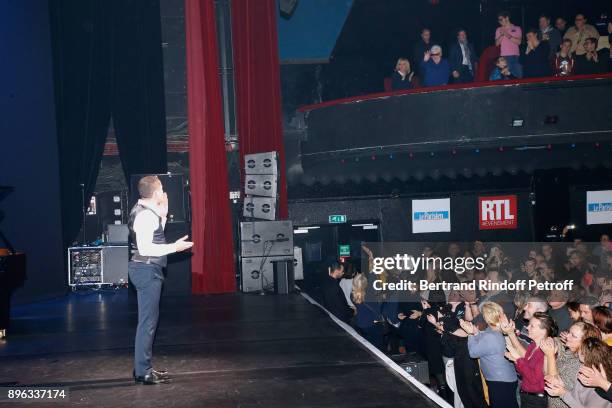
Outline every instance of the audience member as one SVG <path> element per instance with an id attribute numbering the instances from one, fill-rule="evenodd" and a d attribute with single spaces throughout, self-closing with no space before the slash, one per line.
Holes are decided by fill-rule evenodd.
<path id="1" fill-rule="evenodd" d="M 604 48 L 597 52 L 597 38 L 587 38 L 584 42 L 584 53 L 576 56 L 575 74 L 593 74 L 604 73 L 607 71 L 609 60 L 609 50 Z"/>
<path id="2" fill-rule="evenodd" d="M 568 311 L 573 322 L 579 321 L 581 319 L 580 314 L 580 304 L 577 302 L 569 302 L 567 303 Z"/>
<path id="3" fill-rule="evenodd" d="M 501 322 L 505 316 L 502 309 L 497 303 L 487 302 L 480 305 L 481 313 L 488 327 L 481 333 L 473 323 L 464 320 L 460 321 L 461 326 L 468 335 L 468 349 L 471 357 L 479 359 L 481 369 L 487 385 L 490 407 L 495 408 L 518 408 L 516 396 L 517 380 L 516 371 L 510 362 L 504 357 L 506 345 L 501 329 Z"/>
<path id="4" fill-rule="evenodd" d="M 538 36 L 539 40 L 543 42 L 547 42 L 549 46 L 549 57 L 554 56 L 559 49 L 562 40 L 562 36 L 556 28 L 552 27 L 550 17 L 547 15 L 541 15 L 539 19 L 539 25 Z"/>
<path id="5" fill-rule="evenodd" d="M 521 57 L 521 61 L 523 68 L 523 77 L 527 78 L 542 77 L 551 75 L 551 71 L 549 59 L 549 48 L 548 43 L 539 40 L 537 30 L 531 29 L 526 34 L 526 44 L 525 49 Z"/>
<path id="6" fill-rule="evenodd" d="M 522 32 L 521 28 L 512 24 L 510 20 L 510 13 L 503 11 L 498 14 L 498 22 L 501 26 L 497 28 L 495 35 L 495 45 L 500 47 L 500 56 L 505 57 L 509 70 L 515 77 L 520 78 L 522 77 L 522 68 L 519 61 L 520 53 L 519 47 L 522 41 Z"/>
<path id="7" fill-rule="evenodd" d="M 548 303 L 550 307 L 549 314 L 553 319 L 557 325 L 558 329 L 563 332 L 569 329 L 573 322 L 568 309 L 567 304 L 569 296 L 567 291 L 559 290 L 554 290 L 549 293 L 548 299 Z"/>
<path id="8" fill-rule="evenodd" d="M 477 69 L 477 56 L 473 44 L 468 41 L 466 29 L 459 29 L 457 32 L 457 41 L 450 46 L 449 55 L 449 62 L 453 79 L 452 80 L 453 83 L 466 83 L 473 82 L 476 69 Z"/>
<path id="9" fill-rule="evenodd" d="M 447 60 L 442 57 L 442 50 L 440 46 L 435 45 L 425 53 L 420 65 L 422 74 L 424 78 L 423 83 L 424 86 L 439 86 L 448 84 L 450 73 L 450 67 Z"/>
<path id="10" fill-rule="evenodd" d="M 411 71 L 411 67 L 409 61 L 405 58 L 399 58 L 396 64 L 395 70 L 392 76 L 392 90 L 402 90 L 409 89 L 413 87 L 412 80 L 415 73 Z"/>
<path id="11" fill-rule="evenodd" d="M 553 76 L 568 76 L 573 74 L 574 70 L 575 62 L 573 57 L 571 53 L 571 48 L 572 42 L 568 39 L 563 39 L 559 52 L 557 52 L 552 60 Z"/>
<path id="12" fill-rule="evenodd" d="M 492 72 L 489 78 L 491 81 L 502 80 L 517 79 L 510 71 L 506 58 L 499 56 L 496 61 L 496 66 Z"/>
<path id="13" fill-rule="evenodd" d="M 344 273 L 344 266 L 334 261 L 328 269 L 328 275 L 324 280 L 322 284 L 323 303 L 326 308 L 339 319 L 347 323 L 350 321 L 354 314 L 354 310 L 348 304 L 345 296 L 339 284 L 339 281 L 342 277 Z"/>
<path id="14" fill-rule="evenodd" d="M 557 328 L 555 323 L 552 318 L 545 313 L 536 311 L 530 319 L 528 327 L 528 333 L 529 337 L 532 341 L 526 349 L 523 346 L 517 338 L 513 331 L 508 332 L 503 328 L 504 334 L 508 334 L 507 350 L 506 357 L 515 363 L 517 373 L 521 376 L 520 397 L 521 408 L 541 407 L 543 408 L 547 406 L 547 397 L 545 393 L 544 370 L 544 364 L 545 356 L 540 346 L 544 341 L 557 335 Z"/>
<path id="15" fill-rule="evenodd" d="M 357 274 L 352 281 L 352 299 L 356 308 L 355 325 L 364 337 L 368 341 L 380 350 L 383 350 L 383 344 L 384 328 L 386 323 L 381 314 L 381 302 L 366 302 L 366 292 L 368 285 L 368 279 L 362 274 Z"/>
<path id="16" fill-rule="evenodd" d="M 557 17 L 555 21 L 555 27 L 559 32 L 563 37 L 567 31 L 568 28 L 566 19 L 562 17 Z"/>
<path id="17" fill-rule="evenodd" d="M 592 311 L 598 304 L 598 299 L 592 296 L 586 296 L 580 299 L 579 304 L 580 318 L 587 323 L 594 324 L 593 318 Z"/>
<path id="18" fill-rule="evenodd" d="M 425 27 L 421 30 L 420 34 L 420 38 L 414 46 L 413 49 L 413 65 L 415 68 L 417 74 L 421 78 L 423 77 L 423 73 L 421 69 L 421 62 L 425 53 L 430 50 L 433 45 L 431 37 L 431 30 Z"/>
<path id="19" fill-rule="evenodd" d="M 585 54 L 585 41 L 589 38 L 593 38 L 597 41 L 599 34 L 594 26 L 587 24 L 587 20 L 584 14 L 578 13 L 575 18 L 575 26 L 568 29 L 564 36 L 572 41 L 572 48 L 571 50 L 576 56 Z"/>
<path id="20" fill-rule="evenodd" d="M 591 313 L 593 318 L 594 325 L 601 331 L 602 339 L 608 346 L 612 346 L 612 311 L 608 307 L 602 306 L 597 306 L 593 308 Z"/>
<path id="21" fill-rule="evenodd" d="M 339 283 L 340 286 L 345 296 L 347 303 L 351 308 L 355 307 L 351 299 L 351 296 L 353 288 L 353 281 L 356 270 L 350 262 L 344 269 L 344 273 Z"/>
<path id="22" fill-rule="evenodd" d="M 599 395 L 594 388 L 584 385 L 580 380 L 581 376 L 580 374 L 573 380 L 574 386 L 572 390 L 568 391 L 567 386 L 559 376 L 546 376 L 546 391 L 549 395 L 560 397 L 570 408 L 609 408 L 611 405 L 609 401 Z M 599 339 L 590 338 L 584 340 L 579 352 L 580 361 L 583 363 L 580 370 L 594 367 L 599 368 L 605 373 L 606 377 L 612 377 L 612 355 L 609 347 Z"/>

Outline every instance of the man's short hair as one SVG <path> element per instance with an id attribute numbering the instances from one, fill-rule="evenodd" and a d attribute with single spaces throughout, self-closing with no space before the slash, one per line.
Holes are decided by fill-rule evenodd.
<path id="1" fill-rule="evenodd" d="M 500 17 L 506 18 L 510 18 L 510 13 L 507 11 L 503 10 L 503 11 L 498 12 L 497 16 Z"/>
<path id="2" fill-rule="evenodd" d="M 549 21 L 551 20 L 550 16 L 546 14 L 541 14 L 539 18 L 544 18 Z"/>
<path id="3" fill-rule="evenodd" d="M 531 29 L 527 30 L 526 34 L 532 34 L 536 36 L 538 35 L 538 30 L 534 28 L 529 28 Z"/>
<path id="4" fill-rule="evenodd" d="M 344 266 L 344 265 L 336 261 L 332 261 L 330 264 L 330 271 L 333 272 L 337 270 L 343 270 Z"/>
<path id="5" fill-rule="evenodd" d="M 431 31 L 429 27 L 423 27 L 420 32 L 420 34 L 422 34 L 426 31 L 432 32 Z"/>
<path id="6" fill-rule="evenodd" d="M 591 309 L 599 305 L 599 299 L 593 296 L 588 295 L 579 299 L 579 304 L 581 304 L 588 305 Z"/>
<path id="7" fill-rule="evenodd" d="M 590 37 L 585 39 L 585 44 L 587 43 L 591 43 L 595 45 L 599 44 L 597 39 L 593 37 Z"/>
<path id="8" fill-rule="evenodd" d="M 157 176 L 145 176 L 139 180 L 138 185 L 138 191 L 141 198 L 146 199 L 151 198 L 161 182 Z"/>
<path id="9" fill-rule="evenodd" d="M 462 32 L 464 32 L 467 36 L 467 30 L 465 28 L 461 27 L 456 30 L 456 35 L 458 35 Z"/>
<path id="10" fill-rule="evenodd" d="M 570 47 L 573 43 L 571 39 L 567 38 L 566 38 L 562 40 L 562 43 L 569 43 L 570 45 Z"/>

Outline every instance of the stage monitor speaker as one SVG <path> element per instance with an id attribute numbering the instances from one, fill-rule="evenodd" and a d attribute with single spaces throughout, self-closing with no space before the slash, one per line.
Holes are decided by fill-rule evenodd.
<path id="1" fill-rule="evenodd" d="M 102 269 L 103 273 L 103 283 L 106 284 L 123 285 L 128 283 L 128 265 L 129 251 L 128 246 L 124 245 L 125 246 L 105 246 L 102 250 L 102 259 L 103 265 Z"/>
<path id="2" fill-rule="evenodd" d="M 279 0 L 279 5 L 280 13 L 283 18 L 288 19 L 292 16 L 296 9 L 298 4 L 298 0 Z"/>
<path id="3" fill-rule="evenodd" d="M 284 256 L 278 257 L 269 256 L 271 257 L 260 257 L 242 258 L 241 263 L 241 273 L 242 291 L 247 293 L 263 290 L 274 290 L 274 277 L 273 262 L 278 261 L 289 261 L 293 258 Z"/>
<path id="4" fill-rule="evenodd" d="M 277 198 L 277 186 L 278 184 L 276 175 L 245 175 L 245 194 L 249 195 L 258 196 Z"/>
<path id="5" fill-rule="evenodd" d="M 245 155 L 244 159 L 245 165 L 245 174 L 249 175 L 256 174 L 278 175 L 278 157 L 276 152 L 275 152 L 258 153 Z"/>
<path id="6" fill-rule="evenodd" d="M 108 224 L 107 226 L 106 237 L 105 241 L 107 245 L 127 245 L 129 237 L 129 230 L 127 224 Z"/>
<path id="7" fill-rule="evenodd" d="M 288 260 L 280 260 L 272 262 L 273 268 L 274 292 L 278 294 L 288 294 L 294 291 L 295 286 L 294 281 L 294 277 L 293 258 Z"/>
<path id="8" fill-rule="evenodd" d="M 183 174 L 166 173 L 168 174 L 150 174 L 157 176 L 162 183 L 164 191 L 168 194 L 168 223 L 177 222 L 189 222 L 187 195 L 186 193 L 187 185 Z M 128 215 L 134 205 L 135 205 L 139 198 L 138 187 L 138 183 L 142 177 L 147 176 L 147 174 L 137 174 L 131 176 L 130 183 Z"/>
<path id="9" fill-rule="evenodd" d="M 246 196 L 243 205 L 243 216 L 249 218 L 253 218 L 273 221 L 276 217 L 276 208 L 277 202 L 276 198 L 266 197 L 256 197 Z"/>
<path id="10" fill-rule="evenodd" d="M 294 249 L 294 256 L 293 254 L 294 259 L 293 263 L 294 271 L 294 279 L 297 280 L 302 280 L 304 279 L 303 272 L 303 264 L 302 251 L 301 247 L 295 246 Z"/>
<path id="11" fill-rule="evenodd" d="M 282 256 L 293 257 L 293 226 L 291 221 L 260 221 L 258 222 L 243 222 L 240 224 L 241 238 L 241 257 L 272 256 Z"/>

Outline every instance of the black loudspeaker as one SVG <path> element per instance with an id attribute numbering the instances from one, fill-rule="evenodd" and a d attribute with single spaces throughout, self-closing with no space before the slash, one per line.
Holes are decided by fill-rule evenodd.
<path id="1" fill-rule="evenodd" d="M 162 295 L 163 296 L 191 296 L 191 251 L 178 253 L 169 255 Z M 173 242 L 185 235 L 191 235 L 190 224 L 183 222 L 166 223 L 165 233 L 167 242 Z"/>
<path id="2" fill-rule="evenodd" d="M 281 260 L 272 262 L 273 266 L 274 286 L 274 292 L 278 294 L 287 294 L 292 293 L 295 287 L 294 284 L 294 276 L 293 259 L 289 260 Z"/>
<path id="3" fill-rule="evenodd" d="M 128 246 L 105 246 L 102 250 L 102 260 L 103 264 L 102 269 L 103 276 L 102 279 L 103 283 L 121 285 L 128 283 L 128 261 L 129 253 Z"/>
<path id="4" fill-rule="evenodd" d="M 264 153 L 247 154 L 244 158 L 245 168 L 245 174 L 250 175 L 256 174 L 260 175 L 265 174 L 270 175 L 274 175 L 278 174 L 278 158 L 276 152 L 268 152 Z"/>
<path id="5" fill-rule="evenodd" d="M 292 16 L 296 9 L 298 4 L 298 0 L 279 0 L 279 5 L 280 13 L 283 18 L 288 19 Z"/>
<path id="6" fill-rule="evenodd" d="M 282 256 L 293 257 L 293 226 L 291 221 L 261 221 L 259 222 L 243 222 L 240 224 L 241 238 L 241 257 L 268 256 Z"/>
<path id="7" fill-rule="evenodd" d="M 255 218 L 273 221 L 276 217 L 276 206 L 277 202 L 276 198 L 268 197 L 261 197 L 245 196 L 244 201 L 243 216 L 247 218 Z"/>
<path id="8" fill-rule="evenodd" d="M 190 222 L 188 215 L 187 184 L 184 175 L 180 174 L 166 173 L 168 174 L 154 174 L 159 178 L 168 197 L 168 223 L 179 222 Z M 148 174 L 140 174 L 136 175 L 132 175 L 130 180 L 129 203 L 128 216 L 131 208 L 135 205 L 139 198 L 138 188 L 137 188 L 139 180 Z"/>
<path id="9" fill-rule="evenodd" d="M 245 175 L 245 194 L 250 195 L 277 198 L 277 186 L 278 184 L 276 175 Z"/>
<path id="10" fill-rule="evenodd" d="M 118 190 L 114 191 L 96 192 L 97 206 L 102 226 L 105 227 L 110 224 L 126 224 L 129 210 L 128 207 L 128 197 L 127 190 Z"/>

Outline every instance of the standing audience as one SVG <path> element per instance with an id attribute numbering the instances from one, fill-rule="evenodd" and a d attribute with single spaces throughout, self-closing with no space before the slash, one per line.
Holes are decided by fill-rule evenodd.
<path id="1" fill-rule="evenodd" d="M 563 37 L 572 40 L 572 47 L 571 51 L 577 56 L 585 54 L 586 51 L 585 47 L 585 43 L 588 38 L 595 38 L 595 42 L 599 38 L 599 34 L 597 30 L 594 26 L 587 24 L 587 19 L 584 14 L 579 13 L 575 17 L 575 25 L 567 30 L 567 31 Z"/>
<path id="2" fill-rule="evenodd" d="M 554 56 L 559 49 L 562 40 L 562 36 L 560 32 L 556 28 L 552 27 L 550 17 L 547 15 L 541 15 L 538 22 L 539 24 L 538 36 L 539 40 L 543 42 L 547 42 L 549 47 L 549 57 Z"/>
<path id="3" fill-rule="evenodd" d="M 500 56 L 505 57 L 509 70 L 515 77 L 520 78 L 522 77 L 522 68 L 519 59 L 520 55 L 520 51 L 519 47 L 522 42 L 522 31 L 520 27 L 512 24 L 510 18 L 510 13 L 503 11 L 498 14 L 498 22 L 500 26 L 497 29 L 495 33 L 495 44 L 500 47 Z"/>
<path id="4" fill-rule="evenodd" d="M 521 62 L 523 66 L 523 76 L 526 78 L 542 77 L 551 75 L 551 69 L 549 59 L 549 45 L 547 41 L 539 41 L 537 30 L 531 29 L 526 34 L 526 45 L 525 50 L 521 57 Z"/>
<path id="5" fill-rule="evenodd" d="M 430 50 L 426 51 L 420 65 L 422 74 L 424 78 L 423 83 L 424 86 L 434 86 L 447 85 L 450 74 L 450 67 L 448 61 L 442 57 L 442 48 L 435 44 Z"/>
<path id="6" fill-rule="evenodd" d="M 452 44 L 449 51 L 449 61 L 452 77 L 452 83 L 466 83 L 473 82 L 475 73 L 477 66 L 477 56 L 473 44 L 468 41 L 466 29 L 459 29 L 457 33 L 457 41 Z"/>

